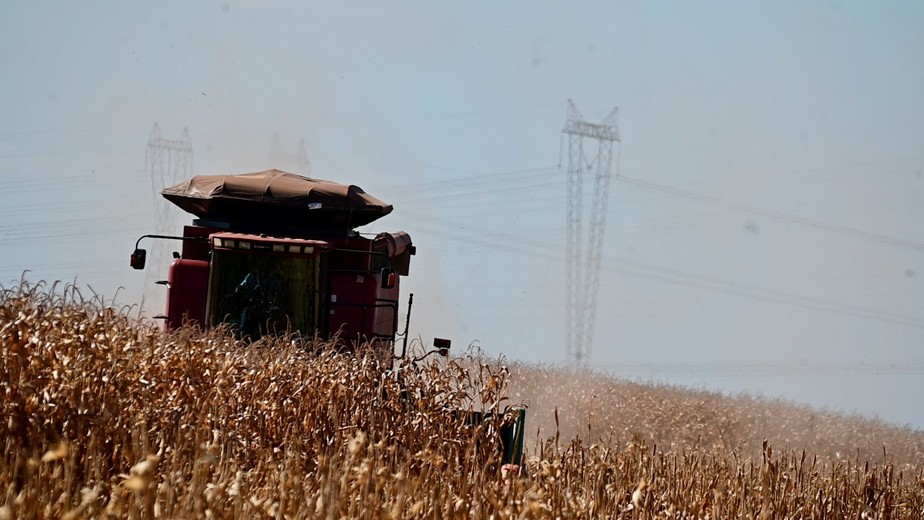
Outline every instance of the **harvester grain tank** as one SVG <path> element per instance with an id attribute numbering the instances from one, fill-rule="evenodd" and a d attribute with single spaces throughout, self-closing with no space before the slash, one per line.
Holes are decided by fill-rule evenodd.
<path id="1" fill-rule="evenodd" d="M 164 198 L 196 217 L 180 236 L 145 235 L 138 239 L 131 257 L 131 267 L 143 270 L 147 252 L 139 247 L 143 238 L 181 241 L 181 251 L 175 254 L 164 284 L 167 288 L 166 313 L 162 316 L 168 329 L 191 323 L 205 328 L 228 324 L 239 338 L 252 341 L 266 335 L 287 333 L 306 339 L 336 339 L 344 349 L 370 343 L 382 353 L 393 357 L 398 326 L 400 279 L 410 273 L 410 259 L 417 252 L 409 234 L 402 231 L 366 236 L 355 230 L 392 212 L 392 206 L 368 194 L 357 186 L 309 178 L 275 169 L 247 174 L 197 176 L 162 190 Z M 517 409 L 514 420 L 502 432 L 505 462 L 520 463 L 526 411 Z M 435 352 L 445 355 L 450 342 L 438 339 Z M 408 302 L 408 318 L 412 296 Z M 407 324 L 404 333 L 406 348 Z"/>

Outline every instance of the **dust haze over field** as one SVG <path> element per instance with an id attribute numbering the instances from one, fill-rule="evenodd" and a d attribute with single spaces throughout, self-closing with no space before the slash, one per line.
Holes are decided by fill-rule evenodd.
<path id="1" fill-rule="evenodd" d="M 557 366 L 564 360 L 565 190 L 561 136 L 569 97 L 592 123 L 619 106 L 620 176 L 611 186 L 592 368 L 628 379 L 703 389 L 702 401 L 721 403 L 708 392 L 758 394 L 924 429 L 924 401 L 913 398 L 924 386 L 924 258 L 919 246 L 924 242 L 924 158 L 922 154 L 924 10 L 907 2 L 739 5 L 630 2 L 471 4 L 309 5 L 286 1 L 131 6 L 115 1 L 96 5 L 21 3 L 0 7 L 0 61 L 9 80 L 0 86 L 0 284 L 27 279 L 73 281 L 130 305 L 160 288 L 126 266 L 134 241 L 157 225 L 144 149 L 156 121 L 165 138 L 177 139 L 188 127 L 195 152 L 194 174 L 222 174 L 297 167 L 297 149 L 303 138 L 312 176 L 356 184 L 396 207 L 394 213 L 366 231 L 408 230 L 420 250 L 401 289 L 415 294 L 411 336 L 452 338 L 457 347 L 475 343 L 491 356 L 505 355 L 511 364 Z M 548 424 L 548 412 L 536 413 L 539 423 Z"/>
<path id="2" fill-rule="evenodd" d="M 861 417 L 814 409 L 797 403 L 746 396 L 727 396 L 714 392 L 650 383 L 635 383 L 607 376 L 553 367 L 522 366 L 512 369 L 509 392 L 512 401 L 529 405 L 529 436 L 542 439 L 557 434 L 564 439 L 579 437 L 590 443 L 625 443 L 635 439 L 670 450 L 685 449 L 700 449 L 747 455 L 759 452 L 763 442 L 767 441 L 779 448 L 798 451 L 804 450 L 826 461 L 846 460 L 857 457 L 862 460 L 887 460 L 916 467 L 924 457 L 924 432 Z"/>

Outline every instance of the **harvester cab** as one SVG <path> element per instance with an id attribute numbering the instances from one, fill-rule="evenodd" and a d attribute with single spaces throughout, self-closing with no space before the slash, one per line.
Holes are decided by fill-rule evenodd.
<path id="1" fill-rule="evenodd" d="M 313 179 L 278 170 L 237 175 L 197 176 L 162 190 L 163 197 L 196 217 L 180 236 L 146 235 L 139 238 L 131 255 L 131 268 L 144 269 L 148 253 L 140 247 L 144 238 L 180 241 L 181 249 L 169 267 L 167 279 L 162 282 L 167 291 L 165 326 L 168 330 L 190 323 L 204 328 L 228 325 L 240 339 L 254 341 L 265 335 L 290 334 L 307 339 L 336 339 L 346 351 L 367 343 L 384 355 L 393 356 L 398 330 L 400 278 L 409 274 L 411 257 L 417 253 L 410 236 L 402 231 L 366 236 L 354 230 L 392 212 L 392 207 L 355 186 Z M 521 463 L 525 409 L 509 415 L 516 418 L 501 431 L 505 463 Z M 401 358 L 405 357 L 412 295 L 408 305 Z M 449 347 L 448 339 L 434 341 L 435 351 L 445 356 Z"/>

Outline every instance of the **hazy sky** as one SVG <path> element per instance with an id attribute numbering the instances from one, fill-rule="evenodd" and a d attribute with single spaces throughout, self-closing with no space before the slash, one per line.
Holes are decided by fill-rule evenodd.
<path id="1" fill-rule="evenodd" d="M 155 227 L 151 177 L 145 168 L 145 148 L 155 121 L 165 138 L 177 139 L 189 128 L 197 174 L 242 173 L 275 167 L 293 169 L 302 138 L 312 176 L 356 184 L 396 207 L 394 213 L 371 227 L 373 231 L 407 230 L 419 248 L 403 290 L 415 292 L 412 335 L 451 337 L 457 349 L 476 341 L 487 352 L 517 360 L 558 364 L 564 359 L 566 157 L 560 139 L 569 97 L 592 123 L 618 105 L 621 138 L 618 175 L 611 185 L 592 366 L 621 376 L 777 397 L 924 427 L 924 179 L 924 4 L 917 2 L 296 2 L 251 0 L 242 2 L 1 2 L 0 11 L 0 283 L 7 285 L 29 269 L 28 279 L 76 281 L 82 285 L 128 304 L 140 301 L 146 274 L 129 269 L 128 256 L 136 238 Z M 177 225 L 192 219 L 177 212 Z"/>

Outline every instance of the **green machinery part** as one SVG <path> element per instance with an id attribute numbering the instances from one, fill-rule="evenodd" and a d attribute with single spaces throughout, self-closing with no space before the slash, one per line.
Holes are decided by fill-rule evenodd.
<path id="1" fill-rule="evenodd" d="M 521 406 L 512 406 L 507 409 L 505 415 L 505 424 L 501 427 L 500 432 L 503 449 L 503 455 L 502 460 L 504 464 L 511 464 L 520 465 L 522 462 L 526 420 L 526 408 Z"/>

